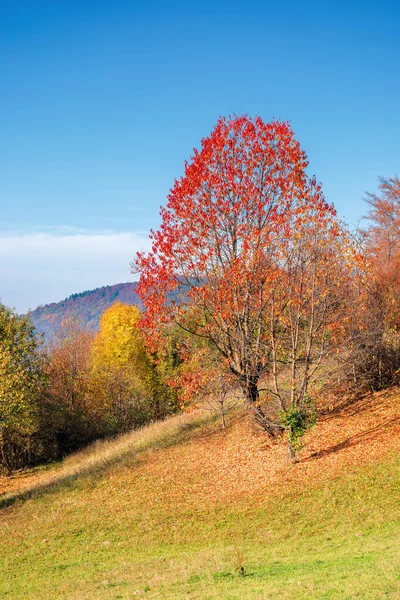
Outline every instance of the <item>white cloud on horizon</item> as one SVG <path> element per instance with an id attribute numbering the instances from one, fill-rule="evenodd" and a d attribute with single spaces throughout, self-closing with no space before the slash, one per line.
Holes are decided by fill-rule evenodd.
<path id="1" fill-rule="evenodd" d="M 59 301 L 73 293 L 106 285 L 135 280 L 131 273 L 129 264 L 134 258 L 137 251 L 149 249 L 150 243 L 146 233 L 77 230 L 69 227 L 54 227 L 32 232 L 0 232 L 0 299 L 4 304 L 16 308 L 19 313 L 35 308 L 39 305 Z"/>

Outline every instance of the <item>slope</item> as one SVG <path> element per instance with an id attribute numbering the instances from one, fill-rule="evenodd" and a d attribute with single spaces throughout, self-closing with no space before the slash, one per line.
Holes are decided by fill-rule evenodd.
<path id="1" fill-rule="evenodd" d="M 287 465 L 284 443 L 272 444 L 243 415 L 232 415 L 228 429 L 222 432 L 213 420 L 196 413 L 180 416 L 131 434 L 109 446 L 99 445 L 49 472 L 33 473 L 30 491 L 18 492 L 19 478 L 14 479 L 16 502 L 2 510 L 0 541 L 3 549 L 0 594 L 1 598 L 48 599 L 147 598 L 219 598 L 400 598 L 400 487 L 399 474 L 400 426 L 397 389 L 365 397 L 359 402 L 327 408 L 304 449 L 299 465 Z"/>

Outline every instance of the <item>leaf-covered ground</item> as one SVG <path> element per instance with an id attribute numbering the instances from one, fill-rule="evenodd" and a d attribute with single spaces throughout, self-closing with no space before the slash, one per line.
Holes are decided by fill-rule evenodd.
<path id="1" fill-rule="evenodd" d="M 280 494 L 294 486 L 299 489 L 331 479 L 347 469 L 380 460 L 388 452 L 400 449 L 400 396 L 395 396 L 392 391 L 369 396 L 356 404 L 326 412 L 314 430 L 309 434 L 299 463 L 294 466 L 288 464 L 286 444 L 270 442 L 251 420 L 238 418 L 226 432 L 211 431 L 165 451 L 161 458 L 157 455 L 149 458 L 144 465 L 136 470 L 134 477 L 156 479 L 158 483 L 155 496 L 162 502 L 167 501 L 173 486 L 175 500 L 183 502 L 189 497 L 191 503 L 218 503 L 241 498 L 261 501 L 266 489 L 269 494 Z"/>
<path id="2" fill-rule="evenodd" d="M 62 478 L 63 464 L 54 471 L 52 485 L 42 486 L 31 499 L 20 499 L 2 510 L 0 518 L 0 598 L 13 599 L 89 599 L 146 597 L 167 599 L 184 598 L 203 599 L 336 598 L 400 598 L 400 433 L 398 389 L 363 398 L 359 403 L 327 408 L 315 429 L 309 434 L 299 465 L 288 465 L 284 443 L 269 443 L 248 418 L 233 416 L 226 431 L 220 431 L 217 422 L 202 423 L 196 415 L 167 423 L 143 434 L 140 443 L 125 444 L 120 460 L 93 461 L 92 467 L 78 476 Z M 49 471 L 38 471 L 29 476 L 8 481 L 8 487 L 31 484 L 34 488 L 49 477 Z"/>

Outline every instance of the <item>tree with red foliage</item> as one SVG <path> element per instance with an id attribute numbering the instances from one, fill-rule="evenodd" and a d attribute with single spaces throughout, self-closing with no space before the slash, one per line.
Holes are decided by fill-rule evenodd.
<path id="1" fill-rule="evenodd" d="M 343 309 L 347 287 L 351 279 L 352 248 L 349 240 L 338 224 L 333 207 L 327 204 L 317 183 L 306 175 L 307 160 L 288 123 L 276 121 L 265 123 L 258 118 L 240 117 L 220 118 L 209 137 L 202 140 L 201 151 L 195 150 L 190 163 L 185 163 L 185 174 L 176 181 L 161 212 L 162 222 L 159 231 L 151 233 L 152 248 L 149 253 L 138 253 L 134 267 L 140 274 L 138 290 L 146 310 L 142 322 L 150 342 L 159 343 L 162 339 L 164 326 L 172 322 L 211 345 L 238 382 L 258 421 L 271 433 L 282 430 L 277 411 L 286 414 L 290 406 L 299 408 L 307 397 L 307 390 L 316 368 L 338 337 L 344 323 Z M 270 378 L 263 398 L 278 405 L 273 418 L 260 407 L 260 378 Z M 289 386 L 280 385 L 282 376 L 289 377 Z M 190 354 L 190 335 L 184 349 Z"/>
<path id="2" fill-rule="evenodd" d="M 379 178 L 378 193 L 368 193 L 365 199 L 370 208 L 366 218 L 369 224 L 362 233 L 366 257 L 369 267 L 366 290 L 367 290 L 359 317 L 360 324 L 353 359 L 354 378 L 358 385 L 365 384 L 374 389 L 379 389 L 398 381 L 400 365 L 400 181 L 398 177 L 392 178 Z"/>
<path id="3" fill-rule="evenodd" d="M 394 260 L 400 251 L 400 181 L 398 177 L 390 178 L 385 178 L 381 177 L 379 180 L 379 193 L 368 193 L 365 199 L 370 208 L 367 218 L 369 222 L 369 226 L 364 233 L 366 240 L 366 246 L 369 253 L 379 265 L 379 269 L 388 265 Z"/>
<path id="4" fill-rule="evenodd" d="M 383 328 L 388 327 L 400 330 L 400 311 L 399 307 L 400 295 L 400 181 L 398 177 L 392 178 L 380 178 L 379 194 L 367 193 L 366 202 L 371 206 L 367 218 L 370 226 L 364 231 L 366 251 L 372 268 L 373 276 L 373 284 L 371 288 L 376 299 L 379 297 L 379 302 L 381 309 L 381 316 Z"/>

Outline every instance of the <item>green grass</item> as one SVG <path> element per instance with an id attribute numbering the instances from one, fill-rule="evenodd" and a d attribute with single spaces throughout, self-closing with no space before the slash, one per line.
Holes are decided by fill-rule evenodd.
<path id="1" fill-rule="evenodd" d="M 168 499 L 157 497 L 157 480 L 136 474 L 137 465 L 146 460 L 146 450 L 141 454 L 125 455 L 123 460 L 77 478 L 68 479 L 28 499 L 20 500 L 0 513 L 0 598 L 5 600 L 76 599 L 80 600 L 150 598 L 169 599 L 305 599 L 358 599 L 400 598 L 400 458 L 392 455 L 383 462 L 351 471 L 332 481 L 312 482 L 300 490 L 293 486 L 277 497 L 267 489 L 262 498 L 250 497 L 220 505 L 212 500 L 202 507 L 187 498 L 185 502 L 175 502 L 173 488 Z M 182 443 L 182 432 L 178 430 L 159 439 L 157 452 L 162 458 L 163 444 Z M 198 435 L 198 431 L 185 427 L 186 435 Z M 242 565 L 246 576 L 239 574 Z"/>

